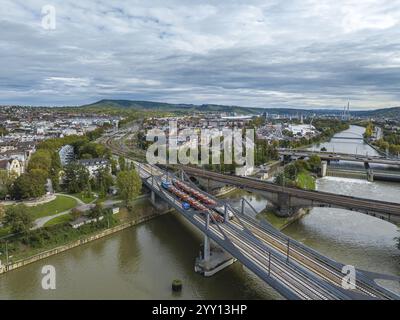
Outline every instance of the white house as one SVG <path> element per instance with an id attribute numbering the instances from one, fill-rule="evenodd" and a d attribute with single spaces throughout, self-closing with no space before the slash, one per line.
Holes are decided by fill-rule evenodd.
<path id="1" fill-rule="evenodd" d="M 17 175 L 15 176 L 20 176 L 23 172 L 24 170 L 23 163 L 18 160 L 19 159 L 14 158 L 12 159 L 8 159 L 0 160 L 0 170 L 4 170 L 6 171 L 8 175 L 13 174 Z"/>
<path id="2" fill-rule="evenodd" d="M 92 158 L 94 159 L 89 159 L 79 160 L 78 162 L 79 164 L 84 166 L 89 172 L 90 176 L 92 177 L 96 176 L 97 172 L 102 169 L 107 169 L 111 172 L 110 164 L 108 160 L 107 159 L 99 158 Z"/>

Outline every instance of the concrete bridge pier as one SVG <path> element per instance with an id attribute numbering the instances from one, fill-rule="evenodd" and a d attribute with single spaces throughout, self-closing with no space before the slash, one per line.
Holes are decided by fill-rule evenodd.
<path id="1" fill-rule="evenodd" d="M 285 193 L 278 193 L 277 197 L 277 201 L 275 205 L 276 210 L 275 210 L 277 215 L 281 217 L 287 217 L 291 216 L 296 213 L 297 210 L 293 208 L 290 204 L 291 200 L 289 195 Z"/>
<path id="2" fill-rule="evenodd" d="M 281 217 L 290 217 L 300 212 L 302 208 L 310 207 L 310 203 L 303 202 L 299 203 L 293 199 L 290 195 L 284 192 L 271 193 L 254 189 L 248 189 L 248 191 L 259 194 L 266 198 L 268 202 L 266 209 L 274 212 L 276 216 Z M 243 201 L 242 203 L 242 214 L 243 212 Z"/>
<path id="3" fill-rule="evenodd" d="M 150 194 L 150 200 L 152 205 L 158 210 L 160 210 L 160 212 L 163 212 L 169 209 L 169 207 L 167 203 L 163 200 L 153 191 L 151 191 Z"/>
<path id="4" fill-rule="evenodd" d="M 327 165 L 328 165 L 327 161 L 321 161 L 320 176 L 321 177 L 325 177 L 327 174 Z"/>
<path id="5" fill-rule="evenodd" d="M 204 242 L 200 251 L 199 257 L 195 260 L 195 271 L 207 277 L 211 276 L 223 269 L 234 263 L 237 259 L 233 257 L 220 247 L 215 244 L 211 244 L 210 238 L 205 233 L 204 238 Z M 210 217 L 208 213 L 206 223 L 206 228 L 209 229 Z"/>
<path id="6" fill-rule="evenodd" d="M 374 174 L 372 169 L 368 169 L 367 172 L 367 179 L 369 182 L 373 182 L 374 180 Z"/>

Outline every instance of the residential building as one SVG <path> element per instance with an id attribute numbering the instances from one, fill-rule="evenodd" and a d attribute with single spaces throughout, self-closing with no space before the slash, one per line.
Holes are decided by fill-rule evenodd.
<path id="1" fill-rule="evenodd" d="M 78 160 L 78 163 L 84 166 L 88 170 L 91 177 L 97 176 L 96 175 L 98 171 L 104 169 L 108 169 L 111 173 L 110 165 L 109 161 L 107 159 L 99 158 L 93 158 L 95 159 L 90 159 Z"/>
<path id="2" fill-rule="evenodd" d="M 4 170 L 6 171 L 8 175 L 15 174 L 13 175 L 19 176 L 23 173 L 24 169 L 23 164 L 19 160 L 14 158 L 15 159 L 6 159 L 0 160 L 0 170 Z"/>
<path id="3" fill-rule="evenodd" d="M 74 160 L 75 157 L 74 148 L 72 145 L 65 145 L 60 149 L 59 154 L 59 155 L 62 166 L 66 166 L 67 165 Z"/>

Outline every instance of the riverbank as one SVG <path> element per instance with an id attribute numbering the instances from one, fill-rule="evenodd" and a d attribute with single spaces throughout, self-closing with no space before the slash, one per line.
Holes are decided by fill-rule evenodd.
<path id="1" fill-rule="evenodd" d="M 20 268 L 29 264 L 49 257 L 80 246 L 95 240 L 103 238 L 107 236 L 123 230 L 140 224 L 148 221 L 164 214 L 168 213 L 170 210 L 161 213 L 157 213 L 145 216 L 140 217 L 136 219 L 118 225 L 114 227 L 103 230 L 91 235 L 86 236 L 74 241 L 39 253 L 34 255 L 14 262 L 6 265 L 0 265 L 0 274 L 1 274 Z"/>
<path id="2" fill-rule="evenodd" d="M 377 146 L 371 143 L 366 139 L 364 137 L 364 143 L 371 147 L 373 149 L 381 156 L 385 156 L 385 157 L 387 156 L 386 152 L 385 152 L 377 147 Z"/>

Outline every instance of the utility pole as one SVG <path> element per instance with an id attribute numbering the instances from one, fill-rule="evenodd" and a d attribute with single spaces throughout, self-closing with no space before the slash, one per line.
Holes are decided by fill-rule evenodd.
<path id="1" fill-rule="evenodd" d="M 6 260 L 6 264 L 8 267 L 9 262 L 8 247 L 8 242 L 6 239 L 5 246 Z"/>

